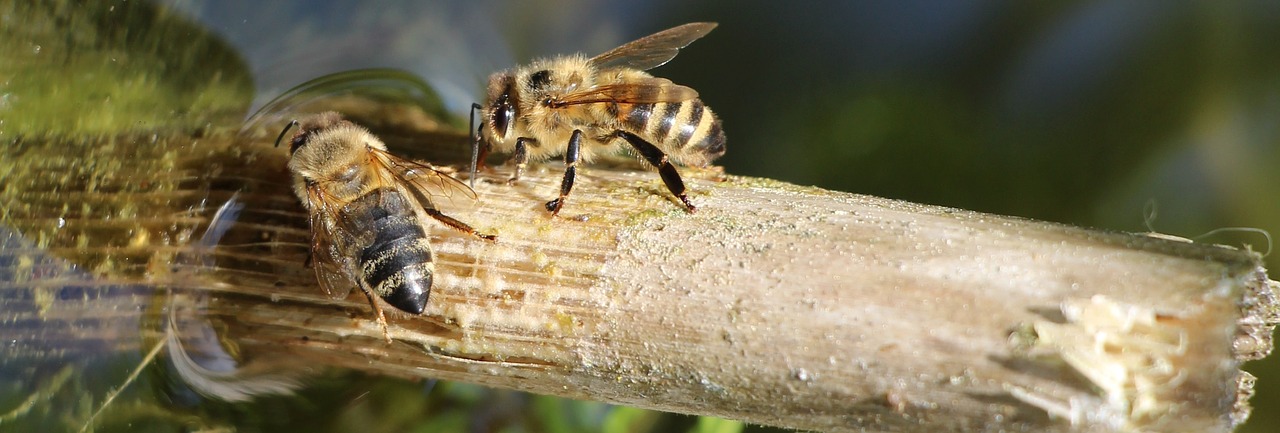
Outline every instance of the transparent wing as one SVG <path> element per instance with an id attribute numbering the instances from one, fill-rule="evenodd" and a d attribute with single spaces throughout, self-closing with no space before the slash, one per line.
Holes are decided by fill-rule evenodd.
<path id="1" fill-rule="evenodd" d="M 486 240 L 496 240 L 496 235 L 480 233 L 469 225 L 444 214 L 437 209 L 431 200 L 431 195 L 451 197 L 456 191 L 474 200 L 478 195 L 464 183 L 444 172 L 436 169 L 428 164 L 403 159 L 379 150 L 371 149 L 377 162 L 383 165 L 387 172 L 394 177 L 390 180 L 405 197 L 414 200 L 425 211 L 426 215 L 449 227 Z"/>
<path id="2" fill-rule="evenodd" d="M 633 41 L 593 57 L 590 61 L 598 67 L 606 67 L 621 66 L 641 70 L 646 70 L 660 66 L 673 59 L 683 47 L 704 36 L 718 25 L 714 23 L 689 23 L 662 31 Z"/>
<path id="3" fill-rule="evenodd" d="M 401 186 L 411 189 L 413 194 L 421 194 L 427 197 L 436 196 L 452 197 L 458 193 L 473 200 L 477 198 L 475 192 L 464 183 L 428 164 L 404 159 L 378 149 L 369 149 L 373 156 L 374 163 L 381 165 L 385 173 L 389 173 L 393 177 L 388 184 L 397 183 Z M 421 203 L 426 209 L 434 208 L 428 203 Z"/>
<path id="4" fill-rule="evenodd" d="M 310 258 L 320 286 L 329 297 L 335 299 L 345 298 L 357 283 L 355 258 L 343 256 L 335 243 L 335 236 L 341 242 L 345 241 L 347 231 L 353 230 L 329 203 L 323 196 L 323 192 L 316 188 L 308 188 L 308 196 L 312 204 L 310 220 L 311 232 L 311 243 Z"/>
<path id="5" fill-rule="evenodd" d="M 607 102 L 637 104 L 642 103 L 680 102 L 694 99 L 698 97 L 697 91 L 688 87 L 675 84 L 667 79 L 655 77 L 651 77 L 624 83 L 604 85 L 569 94 L 552 101 L 550 105 L 554 107 L 591 103 Z"/>

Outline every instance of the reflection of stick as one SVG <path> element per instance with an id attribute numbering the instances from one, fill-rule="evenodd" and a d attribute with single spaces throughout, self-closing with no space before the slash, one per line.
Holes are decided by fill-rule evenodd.
<path id="1" fill-rule="evenodd" d="M 84 432 L 93 425 L 95 418 L 108 406 L 112 403 L 114 399 L 130 385 L 136 379 L 146 366 L 152 362 L 164 346 L 165 340 L 161 338 L 143 358 L 140 362 L 120 386 L 110 392 L 100 407 L 92 414 L 79 431 Z"/>
<path id="2" fill-rule="evenodd" d="M 232 402 L 246 401 L 260 394 L 286 394 L 299 386 L 296 380 L 282 374 L 269 374 L 249 375 L 238 369 L 237 361 L 218 344 L 218 336 L 209 323 L 203 316 L 208 297 L 207 292 L 197 292 L 188 297 L 181 297 L 171 291 L 164 341 L 171 364 L 177 374 L 185 384 L 202 395 Z M 217 264 L 211 253 L 234 224 L 244 204 L 239 201 L 239 191 L 230 197 L 218 210 L 211 219 L 209 225 L 201 239 L 194 243 L 188 260 L 194 266 L 191 272 L 200 273 L 216 268 Z M 207 358 L 204 363 L 195 360 L 187 345 L 194 346 Z M 179 329 L 178 311 L 181 307 L 188 313 L 183 315 L 183 329 Z M 217 365 L 219 370 L 206 368 L 207 363 Z M 180 299 L 189 301 L 186 307 L 179 306 Z"/>
<path id="3" fill-rule="evenodd" d="M 231 402 L 247 401 L 256 396 L 268 394 L 288 394 L 299 386 L 299 382 L 286 374 L 269 374 L 249 375 L 236 368 L 235 360 L 215 345 L 217 336 L 205 321 L 201 322 L 207 332 L 203 335 L 196 335 L 202 350 L 211 351 L 219 357 L 213 361 L 232 369 L 225 371 L 219 371 L 208 369 L 191 357 L 191 351 L 184 346 L 171 317 L 169 328 L 166 332 L 165 344 L 174 370 L 187 386 L 204 396 Z M 187 335 L 192 335 L 189 329 Z"/>
<path id="4" fill-rule="evenodd" d="M 160 339 L 143 358 L 138 365 L 125 380 L 123 384 L 110 392 L 102 404 L 81 427 L 80 432 L 84 432 L 93 425 L 94 421 L 116 397 L 136 379 L 146 366 L 150 364 L 164 347 L 168 347 L 170 356 L 174 358 L 175 367 L 180 376 L 192 383 L 186 373 L 190 374 L 190 370 L 182 368 L 184 362 L 194 366 L 194 362 L 182 348 L 175 326 L 173 296 L 171 292 L 168 319 L 165 330 L 165 338 Z M 205 252 L 213 248 L 230 227 L 243 206 L 237 200 L 238 192 L 226 202 L 216 212 L 200 241 L 193 244 L 193 253 L 199 266 L 211 266 L 213 261 L 205 259 Z"/>
<path id="5" fill-rule="evenodd" d="M 239 200 L 240 193 L 236 191 L 223 203 L 211 218 L 209 224 L 200 240 L 192 245 L 192 252 L 196 258 L 195 262 L 203 266 L 213 267 L 215 264 L 210 253 L 217 245 L 234 224 L 244 206 Z"/>

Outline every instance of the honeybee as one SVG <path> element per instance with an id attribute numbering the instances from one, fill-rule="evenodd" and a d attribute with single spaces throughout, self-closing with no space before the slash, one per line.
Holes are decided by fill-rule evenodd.
<path id="1" fill-rule="evenodd" d="M 374 295 L 397 309 L 416 315 L 423 312 L 428 301 L 434 272 L 434 263 L 425 221 L 430 218 L 459 231 L 486 240 L 496 240 L 495 235 L 481 234 L 467 224 L 441 213 L 430 200 L 432 196 L 459 193 L 475 199 L 475 193 L 463 183 L 429 165 L 400 158 L 387 152 L 385 144 L 366 129 L 342 118 L 337 112 L 327 112 L 289 123 L 277 139 L 276 146 L 292 126 L 300 126 L 291 140 L 288 166 L 293 178 L 293 190 L 310 214 L 311 247 L 310 257 L 320 285 L 327 294 L 336 299 L 346 297 L 353 286 L 360 288 L 368 298 L 387 340 L 391 341 L 384 312 Z"/>
<path id="2" fill-rule="evenodd" d="M 719 119 L 699 99 L 695 90 L 649 74 L 643 71 L 665 64 L 676 56 L 681 48 L 704 36 L 716 27 L 716 23 L 689 23 L 646 36 L 591 58 L 579 54 L 536 60 L 530 64 L 490 75 L 485 105 L 473 104 L 470 129 L 473 133 L 472 182 L 477 168 L 490 151 L 509 152 L 516 165 L 511 181 L 518 180 L 530 159 L 543 160 L 563 154 L 566 165 L 559 196 L 544 205 L 553 215 L 558 214 L 572 188 L 578 161 L 590 162 L 597 153 L 616 152 L 624 142 L 656 168 L 668 190 L 681 201 L 688 212 L 697 210 L 686 197 L 683 181 L 672 163 L 695 166 L 704 166 L 725 153 L 725 136 Z M 475 126 L 475 110 L 482 112 L 482 124 Z"/>

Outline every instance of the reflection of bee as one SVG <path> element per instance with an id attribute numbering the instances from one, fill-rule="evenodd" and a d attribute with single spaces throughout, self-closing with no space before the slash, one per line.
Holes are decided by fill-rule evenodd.
<path id="1" fill-rule="evenodd" d="M 538 60 L 529 65 L 494 74 L 490 77 L 486 105 L 473 104 L 473 110 L 482 110 L 483 121 L 473 140 L 473 172 L 490 150 L 510 152 L 517 165 L 512 180 L 517 180 L 530 157 L 541 160 L 563 153 L 567 166 L 558 198 L 547 203 L 546 208 L 554 214 L 558 213 L 573 185 L 577 161 L 590 161 L 595 153 L 614 151 L 624 142 L 656 168 L 668 189 L 692 212 L 696 209 L 686 197 L 683 181 L 671 162 L 702 167 L 725 152 L 725 138 L 719 119 L 698 99 L 696 90 L 642 72 L 666 63 L 676 56 L 679 49 L 704 36 L 715 27 L 716 23 L 690 23 L 644 37 L 589 59 L 579 55 Z"/>
<path id="2" fill-rule="evenodd" d="M 343 119 L 338 113 L 328 112 L 288 124 L 277 140 L 277 144 L 291 126 L 300 125 L 299 132 L 291 139 L 289 167 L 294 179 L 294 191 L 310 213 L 311 254 L 320 285 L 331 297 L 344 298 L 353 286 L 358 286 L 368 297 L 386 337 L 390 341 L 385 316 L 374 295 L 400 310 L 420 315 L 428 302 L 434 269 L 432 253 L 424 223 L 428 217 L 468 234 L 492 241 L 495 236 L 480 234 L 467 224 L 440 213 L 429 199 L 430 195 L 460 192 L 475 199 L 474 192 L 452 177 L 427 165 L 402 159 L 387 152 L 385 144 L 365 129 Z"/>

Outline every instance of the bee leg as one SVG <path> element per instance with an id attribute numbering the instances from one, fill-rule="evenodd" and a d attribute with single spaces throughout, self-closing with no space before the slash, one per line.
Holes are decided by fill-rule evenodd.
<path id="1" fill-rule="evenodd" d="M 558 198 L 551 201 L 547 202 L 545 206 L 548 211 L 552 212 L 552 216 L 556 216 L 562 207 L 567 196 L 570 192 L 573 185 L 576 173 L 576 167 L 579 157 L 582 138 L 583 134 L 581 130 L 575 130 L 571 136 L 565 154 L 566 169 L 562 181 L 560 194 Z"/>
<path id="2" fill-rule="evenodd" d="M 514 183 L 519 179 L 526 167 L 529 159 L 528 147 L 529 143 L 536 143 L 533 139 L 529 138 L 521 137 L 516 139 L 515 150 L 510 160 L 515 161 L 516 165 L 515 171 L 513 175 L 508 181 L 508 183 Z"/>
<path id="3" fill-rule="evenodd" d="M 375 313 L 377 321 L 383 331 L 384 337 L 389 344 L 393 342 L 389 334 L 388 323 L 386 319 L 385 314 L 380 305 L 377 303 L 373 293 L 369 290 L 363 287 L 360 287 L 368 299 Z"/>
<path id="4" fill-rule="evenodd" d="M 486 142 L 482 142 L 482 132 L 483 125 L 476 127 L 476 111 L 481 110 L 482 106 L 477 103 L 472 103 L 470 112 L 469 131 L 472 135 L 471 139 L 472 143 L 472 156 L 469 181 L 473 189 L 478 170 L 484 168 L 484 159 L 488 154 L 491 146 Z"/>
<path id="5" fill-rule="evenodd" d="M 446 225 L 467 234 L 486 240 L 495 240 L 497 236 L 488 234 L 482 234 L 467 224 L 448 216 L 433 208 L 428 208 L 424 210 L 428 215 Z"/>
<path id="6" fill-rule="evenodd" d="M 416 190 L 411 191 L 427 215 L 435 219 L 445 225 L 462 232 L 479 238 L 492 241 L 496 239 L 496 235 L 482 234 L 467 224 L 442 213 L 432 204 L 431 200 L 420 191 Z"/>
<path id="7" fill-rule="evenodd" d="M 487 168 L 486 165 L 485 160 L 489 155 L 493 147 L 486 143 L 480 146 L 476 151 L 475 160 L 476 158 L 474 171 L 482 170 Z"/>
<path id="8" fill-rule="evenodd" d="M 634 134 L 621 130 L 616 132 L 617 136 L 621 137 L 640 153 L 650 164 L 657 168 L 662 179 L 669 191 L 681 201 L 689 213 L 694 213 L 697 209 L 690 202 L 685 193 L 686 189 L 679 173 L 669 161 L 667 155 L 654 145 Z"/>

